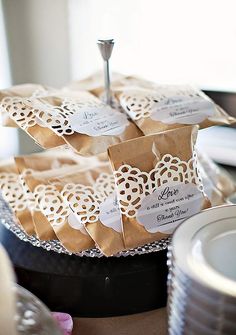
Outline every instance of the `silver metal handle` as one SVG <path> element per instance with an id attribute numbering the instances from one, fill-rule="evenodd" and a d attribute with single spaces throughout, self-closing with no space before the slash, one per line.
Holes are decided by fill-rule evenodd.
<path id="1" fill-rule="evenodd" d="M 114 40 L 113 39 L 105 40 L 99 39 L 97 42 L 101 55 L 104 61 L 104 71 L 105 91 L 105 95 L 106 103 L 110 105 L 112 104 L 112 100 L 110 86 L 110 81 L 109 64 L 109 60 L 111 56 L 114 44 Z"/>

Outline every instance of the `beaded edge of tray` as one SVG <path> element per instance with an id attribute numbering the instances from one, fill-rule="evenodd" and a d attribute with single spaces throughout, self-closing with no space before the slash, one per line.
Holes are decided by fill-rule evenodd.
<path id="1" fill-rule="evenodd" d="M 8 205 L 3 199 L 0 194 L 0 223 L 17 236 L 22 241 L 31 243 L 34 247 L 41 247 L 46 250 L 69 255 L 72 255 L 72 253 L 68 252 L 61 244 L 58 240 L 41 241 L 36 237 L 27 235 L 24 231 L 15 220 L 14 215 Z M 130 256 L 146 254 L 159 251 L 166 249 L 170 243 L 171 239 L 169 236 L 169 238 L 150 243 L 136 248 L 119 252 L 112 257 L 122 257 Z M 102 253 L 97 247 L 92 249 L 86 250 L 73 254 L 81 257 L 105 257 Z"/>

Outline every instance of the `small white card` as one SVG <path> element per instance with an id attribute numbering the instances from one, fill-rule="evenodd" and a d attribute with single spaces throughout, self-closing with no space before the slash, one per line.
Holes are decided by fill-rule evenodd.
<path id="1" fill-rule="evenodd" d="M 111 228 L 120 233 L 122 232 L 121 215 L 118 204 L 116 195 L 114 193 L 107 197 L 107 198 L 100 206 L 100 213 L 99 218 L 103 225 L 107 226 L 105 227 Z"/>
<path id="2" fill-rule="evenodd" d="M 202 97 L 176 96 L 168 97 L 153 105 L 152 110 L 150 114 L 151 119 L 156 121 L 160 121 L 166 124 L 173 124 L 177 123 L 182 124 L 197 124 L 203 122 L 207 118 L 213 116 L 215 108 L 214 104 L 212 101 Z"/>
<path id="3" fill-rule="evenodd" d="M 113 136 L 119 135 L 124 132 L 125 128 L 129 125 L 129 121 L 127 119 L 126 115 L 115 110 L 108 106 L 102 106 L 100 107 L 83 107 L 79 109 L 77 113 L 68 116 L 69 120 L 71 124 L 71 127 L 74 131 L 91 136 L 99 136 L 104 135 L 109 136 Z"/>
<path id="4" fill-rule="evenodd" d="M 159 232 L 166 233 L 172 233 L 175 228 L 185 219 L 199 212 L 201 209 L 204 197 L 202 193 L 195 184 L 189 183 L 188 184 L 181 183 L 164 186 L 159 188 L 151 194 L 145 197 L 142 202 L 141 206 L 138 210 L 137 215 L 137 219 L 140 224 L 144 226 L 147 231 L 151 233 Z"/>

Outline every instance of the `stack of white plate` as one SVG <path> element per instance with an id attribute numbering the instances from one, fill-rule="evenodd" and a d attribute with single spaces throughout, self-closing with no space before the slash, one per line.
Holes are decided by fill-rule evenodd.
<path id="1" fill-rule="evenodd" d="M 232 335 L 236 335 L 236 205 L 229 205 L 210 209 L 202 212 L 186 220 L 176 231 L 173 236 L 172 245 L 169 249 L 168 258 L 169 271 L 168 284 L 168 292 L 169 334 L 172 335 L 214 335 L 219 334 Z"/>

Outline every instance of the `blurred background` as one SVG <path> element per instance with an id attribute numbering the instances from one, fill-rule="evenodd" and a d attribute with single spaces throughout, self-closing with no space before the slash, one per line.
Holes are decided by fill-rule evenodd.
<path id="1" fill-rule="evenodd" d="M 81 79 L 95 71 L 102 69 L 102 62 L 96 43 L 97 38 L 114 38 L 116 42 L 111 61 L 112 70 L 128 74 L 135 74 L 160 83 L 189 83 L 194 84 L 207 91 L 228 92 L 231 100 L 235 101 L 236 81 L 236 22 L 235 18 L 236 6 L 235 0 L 118 0 L 56 0 L 0 0 L 0 89 L 23 83 L 38 83 L 58 87 L 62 86 L 72 80 Z M 39 150 L 37 146 L 21 132 L 14 129 L 0 127 L 0 157 L 5 157 L 17 153 L 26 153 Z M 231 102 L 228 109 L 234 110 Z"/>

